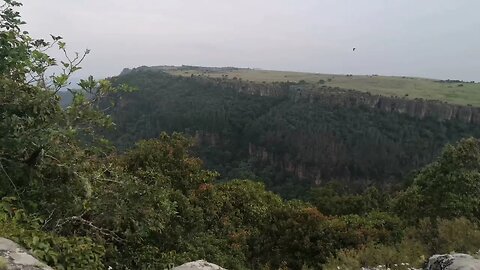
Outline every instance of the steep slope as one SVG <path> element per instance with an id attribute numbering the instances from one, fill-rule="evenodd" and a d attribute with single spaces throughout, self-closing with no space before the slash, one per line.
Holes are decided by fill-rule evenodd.
<path id="1" fill-rule="evenodd" d="M 375 74 L 371 75 L 329 74 L 297 72 L 253 69 L 228 67 L 224 68 L 207 67 L 185 66 L 156 66 L 149 69 L 158 70 L 162 70 L 173 75 L 186 76 L 202 76 L 214 78 L 234 78 L 256 82 L 295 82 L 304 81 L 310 84 L 317 85 L 324 85 L 330 87 L 338 87 L 344 89 L 354 89 L 358 91 L 391 97 L 402 97 L 413 100 L 419 98 L 429 100 L 436 100 L 453 104 L 462 105 L 470 105 L 480 107 L 480 83 L 459 81 L 460 80 L 435 80 L 431 79 L 410 77 L 380 76 Z"/>
<path id="2" fill-rule="evenodd" d="M 346 182 L 354 186 L 364 186 L 374 183 L 386 186 L 399 183 L 410 172 L 431 161 L 444 144 L 468 136 L 480 136 L 480 128 L 477 124 L 479 114 L 477 108 L 414 100 L 389 98 L 333 88 L 310 89 L 308 85 L 281 83 L 254 83 L 235 80 L 175 76 L 149 69 L 139 69 L 114 78 L 115 83 L 128 83 L 139 88 L 138 92 L 129 94 L 118 100 L 119 106 L 112 112 L 118 126 L 116 133 L 112 135 L 117 144 L 126 146 L 138 139 L 156 137 L 163 131 L 171 132 L 176 131 L 191 134 L 199 143 L 198 152 L 208 167 L 219 171 L 224 179 L 243 177 L 261 179 L 271 188 L 285 195 L 296 196 L 307 186 L 320 184 L 333 180 Z"/>

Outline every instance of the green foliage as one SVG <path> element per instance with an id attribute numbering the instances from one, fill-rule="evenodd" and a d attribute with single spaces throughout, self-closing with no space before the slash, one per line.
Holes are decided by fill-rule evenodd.
<path id="1" fill-rule="evenodd" d="M 447 253 L 454 252 L 472 254 L 476 254 L 479 250 L 480 238 L 480 229 L 478 225 L 473 223 L 465 218 L 457 218 L 452 220 L 441 220 L 438 224 L 438 234 L 439 252 Z"/>
<path id="2" fill-rule="evenodd" d="M 268 265 L 274 269 L 285 267 L 289 267 L 285 269 L 299 269 L 303 266 L 318 268 L 330 256 L 335 252 L 335 243 L 333 237 L 333 233 L 327 225 L 326 218 L 315 208 L 311 206 L 296 202 L 293 202 L 272 211 L 272 218 L 270 222 L 262 225 L 259 235 L 253 239 L 253 254 L 257 254 L 254 262 L 258 265 Z"/>
<path id="3" fill-rule="evenodd" d="M 189 148 L 192 144 L 192 142 L 179 134 L 174 134 L 170 136 L 163 132 L 158 140 L 140 141 L 135 148 L 129 151 L 125 157 L 123 166 L 130 172 L 134 173 L 141 172 L 158 172 L 168 179 L 169 183 L 174 189 L 178 189 L 185 193 L 190 189 L 192 189 L 203 183 L 210 183 L 216 175 L 216 173 L 203 170 L 201 160 L 192 157 L 188 152 Z"/>
<path id="4" fill-rule="evenodd" d="M 163 267 L 173 261 L 164 261 L 162 254 L 174 251 L 178 254 L 183 254 L 182 245 L 194 243 L 177 242 L 188 235 L 181 226 L 193 225 L 196 221 L 201 222 L 188 200 L 188 195 L 201 185 L 211 183 L 216 173 L 203 170 L 199 160 L 188 155 L 188 149 L 189 141 L 177 134 L 170 136 L 163 134 L 160 139 L 139 142 L 136 147 L 123 155 L 111 160 L 108 175 L 104 175 L 105 180 L 102 184 L 97 186 L 95 197 L 91 202 L 88 214 L 92 216 L 92 221 L 103 229 L 104 235 L 99 234 L 84 227 L 86 231 L 112 242 L 112 248 L 107 249 L 109 265 L 115 265 L 119 268 L 128 267 L 136 268 L 145 265 L 150 265 L 148 269 Z"/>
<path id="5" fill-rule="evenodd" d="M 362 266 L 358 259 L 358 255 L 356 250 L 340 250 L 342 251 L 338 252 L 336 256 L 329 259 L 328 262 L 323 265 L 323 269 L 327 270 L 350 269 L 361 269 Z"/>
<path id="6" fill-rule="evenodd" d="M 271 212 L 272 210 L 282 206 L 282 202 L 279 196 L 265 190 L 264 184 L 243 180 L 234 180 L 227 183 L 219 185 L 216 189 L 216 193 L 214 194 L 220 201 L 221 208 L 212 213 L 205 213 L 211 216 L 218 216 L 223 221 L 225 226 L 229 226 L 233 229 L 238 229 L 246 226 L 255 228 L 269 221 Z M 208 209 L 206 206 L 204 209 Z M 220 215 L 226 215 L 223 217 Z"/>
<path id="7" fill-rule="evenodd" d="M 21 209 L 17 209 L 13 207 L 11 198 L 4 198 L 0 205 L 2 209 L 0 212 L 0 236 L 12 239 L 21 245 L 27 248 L 40 260 L 58 269 L 105 269 L 102 259 L 105 251 L 103 246 L 86 237 L 63 237 L 55 234 L 42 231 L 41 219 L 36 218 L 29 216 Z"/>
<path id="8" fill-rule="evenodd" d="M 230 262 L 226 262 L 225 266 L 234 269 L 242 269 L 242 263 L 246 267 L 244 262 L 256 260 L 263 255 L 255 252 L 253 243 L 261 234 L 262 227 L 272 221 L 272 210 L 282 207 L 283 203 L 279 197 L 270 192 L 266 191 L 263 184 L 244 180 L 235 180 L 230 182 L 219 185 L 202 185 L 192 195 L 192 203 L 201 209 L 203 213 L 202 219 L 205 223 L 206 229 L 212 232 L 221 239 L 226 239 L 228 245 L 225 251 L 220 253 L 230 252 L 238 255 L 233 255 L 234 257 L 243 258 L 243 262 L 237 262 L 233 264 Z"/>
<path id="9" fill-rule="evenodd" d="M 90 79 L 89 89 L 84 87 L 78 90 L 71 106 L 63 110 L 59 105 L 57 93 L 61 88 L 69 85 L 68 79 L 79 67 L 88 50 L 82 55 L 76 53 L 74 57 L 69 57 L 61 37 L 51 36 L 52 41 L 34 40 L 25 32 L 20 30 L 21 20 L 15 8 L 21 5 L 14 1 L 6 1 L 0 8 L 1 21 L 0 26 L 0 154 L 0 195 L 3 199 L 0 223 L 1 235 L 15 240 L 31 250 L 41 259 L 59 269 L 104 269 L 103 260 L 105 248 L 91 238 L 83 237 L 80 232 L 68 227 L 71 220 L 82 220 L 81 216 L 85 215 L 87 202 L 91 199 L 93 182 L 97 173 L 94 161 L 109 151 L 103 144 L 102 137 L 95 134 L 95 129 L 112 125 L 110 119 L 97 109 L 96 103 L 101 96 L 114 91 L 108 82 Z M 45 52 L 55 46 L 65 53 L 66 60 L 62 64 L 59 73 L 51 75 L 47 74 L 50 69 L 56 67 L 57 62 Z M 86 93 L 94 93 L 94 98 L 87 100 L 83 98 Z M 95 228 L 91 221 L 87 221 L 91 228 Z"/>
<path id="10" fill-rule="evenodd" d="M 349 105 L 351 92 L 337 97 L 344 106 L 339 106 L 328 102 L 328 93 L 325 98 L 291 93 L 288 83 L 272 83 L 267 85 L 202 77 L 175 77 L 160 71 L 139 68 L 126 74 L 113 78 L 114 85 L 125 83 L 135 86 L 139 91 L 126 95 L 114 95 L 109 99 L 120 105 L 110 111 L 118 129 L 109 136 L 115 144 L 126 149 L 139 139 L 154 138 L 163 132 L 182 132 L 194 137 L 198 143 L 195 152 L 205 163 L 206 167 L 219 172 L 223 180 L 239 178 L 260 179 L 266 183 L 267 188 L 281 194 L 287 198 L 301 198 L 312 184 L 325 183 L 331 181 L 341 182 L 360 191 L 366 186 L 399 186 L 404 178 L 409 173 L 431 162 L 445 144 L 467 136 L 480 136 L 480 127 L 455 121 L 438 121 L 430 118 L 420 119 L 401 114 L 382 112 L 373 108 Z M 258 89 L 262 94 L 250 94 Z M 353 201 L 348 205 L 355 206 Z"/>
<path id="11" fill-rule="evenodd" d="M 23 24 L 19 16 L 19 12 L 14 9 L 17 7 L 22 5 L 16 1 L 6 0 L 5 3 L 0 6 L 0 59 L 0 74 L 4 74 L 17 79 L 23 79 L 26 71 L 26 67 L 29 60 L 28 54 L 30 48 L 29 44 L 30 38 L 25 34 L 21 33 L 19 26 Z"/>
<path id="12" fill-rule="evenodd" d="M 2 258 L 0 258 L 0 270 L 8 270 L 8 265 L 6 259 Z"/>
<path id="13" fill-rule="evenodd" d="M 478 140 L 473 138 L 459 140 L 458 144 L 446 146 L 443 152 L 436 161 L 427 166 L 419 172 L 415 178 L 413 185 L 398 198 L 396 202 L 396 209 L 405 216 L 410 216 L 417 220 L 422 217 L 443 218 L 451 218 L 464 216 L 472 220 L 477 220 L 480 215 L 480 198 L 478 195 L 480 192 L 480 144 Z"/>
<path id="14" fill-rule="evenodd" d="M 416 239 L 424 244 L 428 249 L 428 253 L 433 254 L 449 253 L 454 252 L 473 254 L 478 252 L 480 240 L 480 229 L 478 224 L 474 223 L 463 217 L 460 218 L 432 220 L 428 218 L 421 219 L 417 225 L 409 230 L 407 234 L 411 239 Z"/>
<path id="15" fill-rule="evenodd" d="M 404 97 L 412 99 L 438 100 L 454 104 L 480 106 L 480 84 L 474 82 L 470 83 L 454 80 L 447 80 L 441 81 L 421 78 L 386 76 L 374 76 L 335 74 L 324 74 L 286 71 L 264 70 L 255 69 L 221 68 L 217 70 L 207 67 L 193 67 L 183 66 L 175 69 L 169 68 L 164 71 L 174 75 L 190 77 L 191 76 L 200 76 L 206 72 L 212 78 L 230 77 L 231 78 L 235 77 L 244 81 L 261 82 L 293 82 L 303 80 L 310 84 L 325 84 L 331 87 L 337 87 L 343 89 L 354 89 L 358 91 L 391 97 L 391 96 Z M 462 91 L 457 91 L 458 83 L 462 83 L 463 87 Z"/>
<path id="16" fill-rule="evenodd" d="M 439 251 L 474 252 L 480 240 L 478 227 L 480 147 L 477 139 L 465 139 L 455 146 L 448 146 L 438 160 L 419 171 L 409 189 L 400 192 L 391 204 L 389 196 L 374 188 L 355 193 L 332 185 L 311 190 L 309 199 L 312 204 L 300 201 L 286 201 L 265 188 L 287 191 L 295 197 L 307 187 L 294 181 L 305 178 L 302 168 L 320 167 L 323 179 L 372 179 L 380 183 L 387 178 L 400 179 L 407 171 L 429 161 L 439 145 L 467 134 L 478 134 L 479 128 L 457 123 L 415 119 L 393 114 L 384 114 L 364 108 L 337 108 L 325 103 L 288 97 L 265 97 L 242 94 L 226 80 L 206 80 L 202 78 L 179 78 L 156 72 L 134 72 L 108 81 L 89 78 L 80 81 L 78 90 L 69 90 L 73 100 L 68 106 L 60 107 L 59 90 L 69 87 L 69 80 L 89 51 L 69 57 L 62 37 L 51 36 L 52 41 L 34 40 L 20 30 L 21 20 L 15 9 L 20 3 L 9 0 L 1 6 L 0 37 L 0 194 L 0 236 L 8 237 L 29 249 L 40 259 L 59 269 L 162 269 L 191 260 L 205 259 L 232 269 L 318 269 L 339 266 L 349 268 L 380 264 L 392 266 L 397 262 L 409 262 L 417 266 L 428 253 Z M 205 158 L 206 166 L 226 173 L 224 180 L 240 175 L 257 179 L 263 176 L 267 184 L 241 179 L 215 184 L 219 174 L 204 168 L 201 160 L 192 154 L 192 140 L 176 133 L 169 135 L 161 131 L 180 131 L 193 135 L 203 143 L 195 150 Z M 103 136 L 114 123 L 103 111 L 111 102 L 119 106 L 109 109 L 119 122 L 117 145 L 133 147 L 119 153 Z M 145 92 L 121 95 L 117 87 L 128 81 Z M 55 46 L 66 55 L 66 59 L 55 60 L 45 52 Z M 412 217 L 410 228 L 395 214 Z M 47 75 L 50 68 L 60 68 L 58 75 Z M 288 88 L 289 84 L 277 84 L 281 88 Z"/>
<path id="17" fill-rule="evenodd" d="M 338 183 L 331 183 L 324 186 L 325 187 L 313 188 L 308 195 L 308 200 L 312 202 L 322 213 L 329 215 L 345 215 L 354 214 L 363 215 L 375 210 L 387 210 L 389 199 L 386 194 L 374 187 L 364 190 L 362 194 L 352 194 L 342 189 Z"/>
<path id="18" fill-rule="evenodd" d="M 334 233 L 335 243 L 337 249 L 346 248 L 356 248 L 371 242 L 378 243 L 392 244 L 397 243 L 402 239 L 404 226 L 401 220 L 397 217 L 391 214 L 383 212 L 372 212 L 364 216 L 353 215 L 341 216 L 337 218 L 333 218 L 328 221 L 328 225 Z"/>
<path id="19" fill-rule="evenodd" d="M 60 88 L 68 86 L 68 79 L 79 67 L 88 50 L 82 55 L 76 53 L 74 57 L 69 56 L 61 37 L 51 36 L 52 42 L 31 39 L 26 32 L 21 31 L 19 14 L 13 9 L 21 4 L 9 0 L 2 6 L 1 13 L 5 20 L 1 25 L 2 43 L 2 66 L 0 70 L 0 155 L 0 196 L 16 196 L 20 205 L 30 212 L 48 216 L 53 220 L 80 214 L 84 203 L 90 195 L 92 162 L 99 155 L 105 154 L 110 150 L 103 145 L 103 138 L 94 132 L 98 128 L 105 128 L 113 125 L 110 119 L 97 109 L 98 100 L 101 96 L 114 91 L 110 84 L 103 81 L 96 81 L 90 78 L 88 88 L 80 85 L 81 89 L 77 91 L 72 104 L 64 110 L 59 106 L 57 94 Z M 58 45 L 59 49 L 65 53 L 66 60 L 59 73 L 51 75 L 47 74 L 49 68 L 58 68 L 56 60 L 47 55 L 46 50 L 52 49 L 54 45 Z M 84 99 L 86 93 L 95 95 L 90 99 Z"/>
<path id="20" fill-rule="evenodd" d="M 337 269 L 337 265 L 341 269 L 357 269 L 361 267 L 373 267 L 379 265 L 383 265 L 392 269 L 408 269 L 408 267 L 420 267 L 431 254 L 442 254 L 456 252 L 471 254 L 478 252 L 478 246 L 480 242 L 480 231 L 478 225 L 473 223 L 465 218 L 451 219 L 453 220 L 441 219 L 432 222 L 428 219 L 422 219 L 417 226 L 407 228 L 402 240 L 396 243 L 378 242 L 372 241 L 365 244 L 356 249 L 344 249 L 337 253 L 336 256 L 329 258 L 328 262 L 324 265 L 324 269 Z"/>
<path id="21" fill-rule="evenodd" d="M 411 267 L 422 267 L 425 260 L 425 250 L 423 246 L 417 243 L 406 241 L 396 246 L 389 246 L 374 244 L 369 244 L 357 250 L 342 250 L 336 257 L 332 258 L 325 264 L 323 269 L 329 270 L 332 269 L 359 269 L 363 267 L 376 267 L 380 265 L 389 269 L 397 269 L 402 270 L 411 269 Z"/>

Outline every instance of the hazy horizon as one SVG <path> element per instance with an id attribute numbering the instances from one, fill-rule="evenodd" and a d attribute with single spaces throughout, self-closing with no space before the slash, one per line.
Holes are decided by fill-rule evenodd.
<path id="1" fill-rule="evenodd" d="M 20 12 L 27 23 L 25 28 L 36 38 L 46 38 L 50 34 L 64 36 L 71 51 L 79 51 L 88 48 L 92 50 L 79 75 L 111 76 L 120 73 L 121 69 L 140 66 L 173 65 L 223 66 L 322 73 L 353 74 L 374 74 L 398 76 L 410 76 L 443 79 L 480 80 L 480 36 L 476 34 L 480 28 L 479 1 L 469 0 L 427 0 L 423 1 L 405 0 L 371 0 L 367 2 L 355 0 L 302 1 L 284 0 L 247 1 L 193 0 L 165 0 L 161 2 L 146 0 L 134 4 L 124 0 L 110 0 L 96 1 L 90 0 L 72 1 L 50 0 L 41 1 L 25 0 Z"/>

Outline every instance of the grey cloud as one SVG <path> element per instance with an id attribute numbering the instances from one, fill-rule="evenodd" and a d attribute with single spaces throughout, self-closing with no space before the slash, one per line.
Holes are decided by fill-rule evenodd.
<path id="1" fill-rule="evenodd" d="M 452 78 L 480 81 L 480 15 L 480 1 L 474 0 L 307 0 L 163 0 L 159 1 L 149 0 L 130 1 L 122 0 L 25 0 L 21 10 L 29 31 L 37 37 L 44 37 L 51 33 L 64 36 L 73 50 L 92 49 L 92 54 L 84 65 L 84 74 L 91 73 L 101 76 L 115 75 L 123 68 L 143 65 L 182 64 L 213 66 L 235 66 L 331 73 L 375 74 L 420 76 L 436 78 Z M 357 48 L 354 54 L 351 47 Z"/>

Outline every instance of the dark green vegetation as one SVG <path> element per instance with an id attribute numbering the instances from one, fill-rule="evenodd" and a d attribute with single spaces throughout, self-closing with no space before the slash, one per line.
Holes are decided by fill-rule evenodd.
<path id="1" fill-rule="evenodd" d="M 51 42 L 33 39 L 19 29 L 20 19 L 14 8 L 20 4 L 9 0 L 0 9 L 0 206 L 0 236 L 11 238 L 30 249 L 36 256 L 58 269 L 161 269 L 190 260 L 203 258 L 231 269 L 335 269 L 354 269 L 360 266 L 406 262 L 417 265 L 434 252 L 476 252 L 479 246 L 480 141 L 471 137 L 445 147 L 439 158 L 411 176 L 411 183 L 399 192 L 386 195 L 373 187 L 354 195 L 334 184 L 312 190 L 307 196 L 311 203 L 295 200 L 286 201 L 265 189 L 263 184 L 249 180 L 236 180 L 216 184 L 217 173 L 204 169 L 201 161 L 190 153 L 191 141 L 180 134 L 156 134 L 154 129 L 144 128 L 145 134 L 128 133 L 119 141 L 129 145 L 137 137 L 156 136 L 156 139 L 139 141 L 133 146 L 118 151 L 101 133 L 112 125 L 112 121 L 99 109 L 105 106 L 104 96 L 115 96 L 119 110 L 143 96 L 126 93 L 114 93 L 126 87 L 113 87 L 109 81 L 89 79 L 81 81 L 70 106 L 61 108 L 57 91 L 66 86 L 69 76 L 79 68 L 82 56 L 59 61 L 44 54 L 44 48 L 55 47 L 65 51 L 66 46 L 60 37 L 53 37 Z M 284 105 L 283 98 L 262 98 L 250 95 L 241 98 L 246 106 L 245 115 L 236 112 L 240 107 L 222 107 L 240 119 L 228 117 L 230 123 L 210 105 L 198 112 L 212 111 L 209 126 L 202 114 L 179 115 L 174 111 L 164 119 L 175 117 L 178 121 L 165 121 L 165 130 L 181 129 L 191 119 L 191 126 L 199 125 L 207 132 L 218 132 L 219 123 L 225 123 L 222 133 L 233 138 L 249 124 L 241 122 L 273 113 L 270 108 Z M 117 117 L 122 130 L 152 125 L 147 116 L 138 115 L 138 121 L 125 121 L 131 117 L 125 113 L 123 118 Z M 184 101 L 173 99 L 179 108 L 201 106 L 186 92 Z M 442 127 L 452 125 L 458 137 L 469 132 L 463 124 L 445 123 Z M 45 76 L 46 70 L 59 64 L 61 69 L 57 76 Z M 220 92 L 209 86 L 202 90 L 214 89 L 209 94 L 216 97 Z M 231 150 L 240 149 L 231 138 Z M 181 86 L 183 80 L 167 77 Z M 259 124 L 278 124 L 274 121 L 265 120 Z M 406 124 L 416 122 L 405 117 Z M 225 90 L 227 98 L 233 96 Z"/>
<path id="2" fill-rule="evenodd" d="M 248 178 L 262 180 L 269 188 L 287 197 L 301 197 L 309 186 L 336 180 L 361 189 L 372 184 L 384 187 L 397 186 L 411 172 L 432 161 L 446 143 L 453 142 L 468 136 L 480 137 L 480 125 L 448 120 L 442 121 L 432 118 L 424 118 L 398 113 L 392 113 L 362 105 L 347 105 L 350 100 L 364 97 L 356 97 L 354 92 L 329 96 L 335 89 L 327 89 L 325 94 L 314 96 L 301 95 L 302 85 L 282 83 L 263 84 L 259 85 L 232 80 L 174 76 L 158 71 L 147 69 L 139 69 L 113 79 L 115 83 L 127 83 L 141 90 L 123 96 L 115 101 L 119 104 L 111 113 L 117 125 L 112 139 L 116 144 L 125 147 L 140 139 L 155 138 L 162 132 L 182 132 L 196 138 L 199 143 L 197 152 L 208 168 L 219 172 L 222 179 Z M 261 89 L 259 94 L 249 88 Z"/>
<path id="3" fill-rule="evenodd" d="M 404 97 L 408 99 L 415 99 L 419 98 L 429 100 L 437 100 L 454 104 L 465 105 L 480 106 L 480 83 L 472 82 L 466 82 L 458 80 L 436 80 L 421 78 L 385 76 L 372 75 L 328 74 L 282 71 L 236 68 L 218 68 L 186 66 L 175 67 L 169 66 L 159 66 L 152 68 L 163 70 L 171 74 L 190 77 L 191 75 L 215 78 L 235 78 L 249 81 L 260 82 L 297 82 L 304 81 L 310 83 L 356 90 L 380 95 L 389 96 Z"/>

